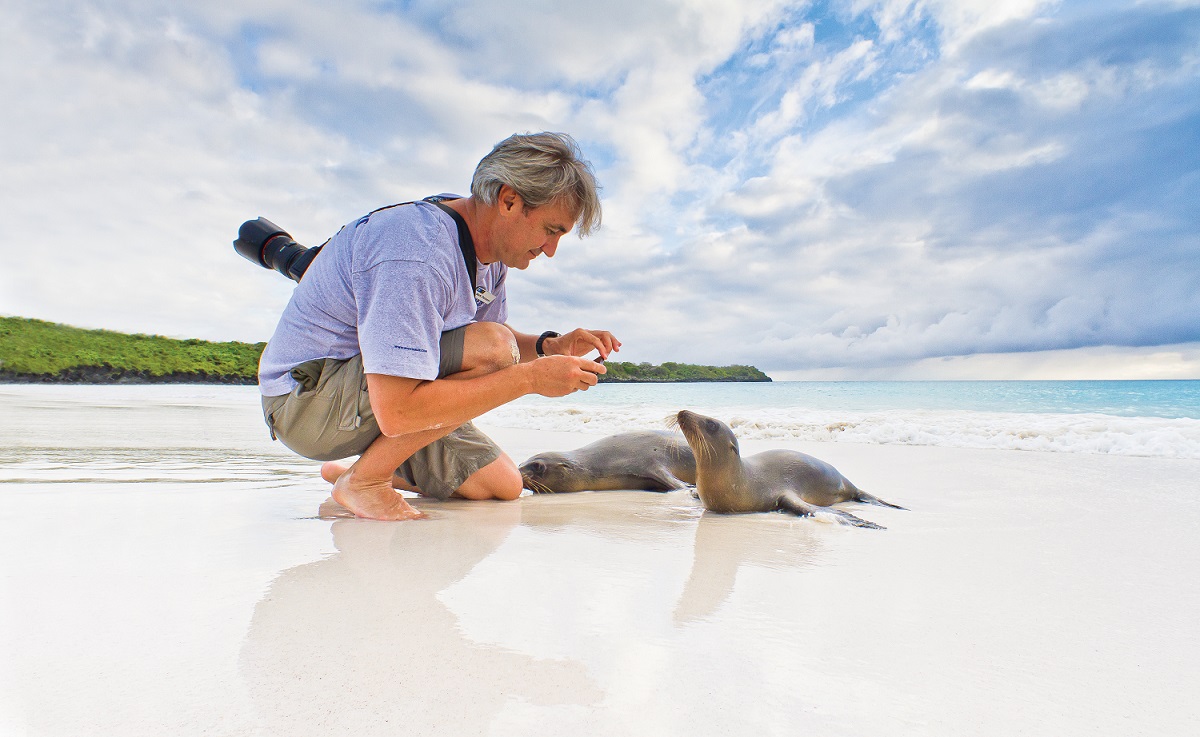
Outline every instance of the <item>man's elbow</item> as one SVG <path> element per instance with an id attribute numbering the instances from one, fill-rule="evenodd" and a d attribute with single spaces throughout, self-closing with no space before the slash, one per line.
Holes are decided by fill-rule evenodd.
<path id="1" fill-rule="evenodd" d="M 398 437 L 423 431 L 437 429 L 440 425 L 436 423 L 430 423 L 427 417 L 417 413 L 398 411 L 392 411 L 377 414 L 376 418 L 381 434 L 388 437 Z"/>
<path id="2" fill-rule="evenodd" d="M 388 437 L 396 437 L 410 434 L 429 428 L 429 411 L 422 407 L 414 393 L 424 382 L 400 377 L 366 374 L 371 407 L 381 434 Z"/>

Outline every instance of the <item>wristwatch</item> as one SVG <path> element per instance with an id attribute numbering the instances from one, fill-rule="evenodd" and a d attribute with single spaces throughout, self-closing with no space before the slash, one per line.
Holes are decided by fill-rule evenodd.
<path id="1" fill-rule="evenodd" d="M 535 352 L 538 357 L 545 357 L 546 354 L 543 351 L 543 344 L 546 339 L 560 337 L 559 333 L 551 331 L 546 331 L 539 336 L 535 344 Z"/>

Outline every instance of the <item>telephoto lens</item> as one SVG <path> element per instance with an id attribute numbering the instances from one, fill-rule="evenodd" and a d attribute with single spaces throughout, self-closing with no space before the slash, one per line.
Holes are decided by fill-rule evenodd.
<path id="1" fill-rule="evenodd" d="M 245 258 L 267 269 L 273 269 L 298 283 L 311 262 L 321 248 L 308 248 L 297 243 L 288 233 L 272 222 L 261 216 L 254 220 L 247 221 L 240 226 L 238 239 L 233 242 L 236 251 Z"/>

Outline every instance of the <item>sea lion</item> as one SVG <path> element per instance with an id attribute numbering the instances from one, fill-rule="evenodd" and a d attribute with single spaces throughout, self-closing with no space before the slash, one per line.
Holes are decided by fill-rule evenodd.
<path id="1" fill-rule="evenodd" d="M 539 453 L 527 460 L 519 467 L 525 487 L 536 493 L 564 493 L 588 490 L 642 490 L 662 492 L 686 488 L 696 482 L 696 463 L 690 446 L 680 433 L 661 431 L 637 431 L 613 435 L 572 451 Z"/>
<path id="2" fill-rule="evenodd" d="M 801 516 L 832 514 L 839 523 L 877 529 L 883 527 L 829 506 L 838 502 L 855 501 L 903 509 L 858 489 L 830 464 L 805 454 L 787 450 L 769 450 L 747 458 L 741 458 L 737 438 L 727 424 L 683 409 L 673 420 L 682 431 L 694 453 L 697 466 L 696 490 L 704 506 L 711 511 L 724 514 L 781 511 Z"/>

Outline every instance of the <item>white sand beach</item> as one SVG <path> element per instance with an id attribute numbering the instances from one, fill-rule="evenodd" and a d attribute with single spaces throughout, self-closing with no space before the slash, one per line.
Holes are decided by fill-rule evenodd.
<path id="1" fill-rule="evenodd" d="M 320 515 L 328 490 L 316 467 L 266 438 L 252 387 L 0 387 L 0 735 L 775 735 L 1191 735 L 1200 723 L 1200 478 L 1200 460 L 932 447 L 748 440 L 743 453 L 786 446 L 826 459 L 863 488 L 911 511 L 852 504 L 844 508 L 889 529 L 875 532 L 774 514 L 723 517 L 706 513 L 688 493 L 615 492 L 525 497 L 509 503 L 415 501 L 432 519 L 392 524 Z M 508 428 L 480 422 L 518 462 L 537 451 L 583 446 L 593 435 Z"/>

